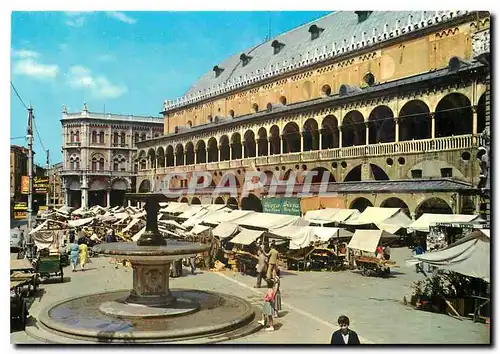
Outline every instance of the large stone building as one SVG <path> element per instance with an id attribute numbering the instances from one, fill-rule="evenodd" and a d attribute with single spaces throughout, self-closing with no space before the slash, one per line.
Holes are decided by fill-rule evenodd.
<path id="1" fill-rule="evenodd" d="M 124 193 L 134 188 L 136 172 L 133 168 L 133 156 L 136 150 L 135 144 L 139 141 L 153 138 L 162 134 L 163 122 L 161 118 L 98 113 L 89 112 L 85 104 L 81 112 L 69 113 L 64 107 L 61 120 L 62 126 L 62 136 L 63 168 L 60 173 L 64 190 L 65 200 L 64 204 L 77 207 L 81 206 L 86 207 L 95 205 L 110 206 L 123 204 Z"/>
<path id="2" fill-rule="evenodd" d="M 10 194 L 11 202 L 17 201 L 21 201 L 21 182 L 22 176 L 28 176 L 28 149 L 22 146 L 15 145 L 11 145 L 10 156 Z"/>
<path id="3" fill-rule="evenodd" d="M 262 210 L 262 200 L 268 195 L 271 176 L 287 180 L 291 172 L 316 171 L 329 179 L 328 191 L 337 194 L 335 206 L 362 210 L 368 206 L 403 207 L 413 218 L 424 212 L 477 213 L 479 165 L 475 159 L 479 135 L 485 128 L 485 91 L 489 68 L 473 57 L 473 42 L 484 41 L 479 33 L 489 32 L 489 13 L 460 11 L 377 12 L 367 11 L 345 12 L 339 11 L 325 16 L 230 57 L 216 65 L 199 79 L 182 98 L 164 103 L 164 136 L 140 142 L 136 159 L 138 170 L 137 191 L 150 191 L 171 172 L 187 172 L 187 178 L 168 178 L 167 182 L 173 189 L 185 189 L 194 171 L 209 171 L 216 185 L 225 174 L 233 173 L 239 186 L 243 185 L 245 173 L 257 170 L 269 176 L 264 186 L 244 198 L 225 195 L 214 198 L 213 202 L 230 204 L 245 209 Z M 179 200 L 192 203 L 210 199 L 213 186 Z M 320 179 L 314 179 L 311 191 L 317 192 L 314 186 Z"/>
<path id="4" fill-rule="evenodd" d="M 64 198 L 63 191 L 61 183 L 61 174 L 64 167 L 62 162 L 54 164 L 48 171 L 49 183 L 49 205 L 57 207 L 64 204 Z"/>

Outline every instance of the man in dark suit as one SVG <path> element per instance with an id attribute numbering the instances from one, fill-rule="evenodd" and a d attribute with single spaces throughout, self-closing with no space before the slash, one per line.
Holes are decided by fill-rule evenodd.
<path id="1" fill-rule="evenodd" d="M 334 332 L 332 335 L 330 344 L 333 345 L 358 344 L 360 343 L 357 333 L 349 329 L 349 318 L 343 315 L 338 318 L 338 322 L 340 329 Z"/>

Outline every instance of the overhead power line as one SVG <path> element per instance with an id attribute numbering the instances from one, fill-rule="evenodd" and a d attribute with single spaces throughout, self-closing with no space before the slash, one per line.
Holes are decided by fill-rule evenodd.
<path id="1" fill-rule="evenodd" d="M 28 109 L 28 108 L 26 104 L 24 102 L 20 96 L 13 83 L 12 82 L 11 80 L 10 82 L 11 86 L 13 89 L 16 95 L 27 111 Z"/>

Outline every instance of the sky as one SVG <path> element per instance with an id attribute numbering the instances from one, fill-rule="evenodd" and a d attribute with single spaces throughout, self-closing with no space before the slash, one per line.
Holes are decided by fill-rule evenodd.
<path id="1" fill-rule="evenodd" d="M 104 12 L 12 12 L 11 55 L 11 81 L 25 104 L 32 105 L 39 136 L 35 134 L 35 162 L 45 166 L 45 149 L 50 150 L 50 164 L 61 162 L 61 123 L 62 108 L 65 104 L 69 112 L 79 112 L 86 101 L 89 111 L 150 116 L 160 117 L 164 100 L 183 96 L 197 79 L 227 57 L 263 42 L 267 37 L 270 21 L 272 37 L 327 14 L 327 11 L 247 12 Z M 26 145 L 26 136 L 27 111 L 11 88 L 11 144 Z"/>

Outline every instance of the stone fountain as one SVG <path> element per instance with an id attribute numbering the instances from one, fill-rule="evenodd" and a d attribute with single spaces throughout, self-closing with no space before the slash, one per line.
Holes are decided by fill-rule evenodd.
<path id="1" fill-rule="evenodd" d="M 103 255 L 131 261 L 133 269 L 133 289 L 93 294 L 64 300 L 43 310 L 39 317 L 43 330 L 81 342 L 132 343 L 174 342 L 179 343 L 206 343 L 238 337 L 254 332 L 261 327 L 255 323 L 255 311 L 251 304 L 240 298 L 231 295 L 199 290 L 177 289 L 171 290 L 169 284 L 170 266 L 177 259 L 191 256 L 209 250 L 210 246 L 200 244 L 167 240 L 158 232 L 157 219 L 159 208 L 158 202 L 162 195 L 149 194 L 128 194 L 130 198 L 146 201 L 147 221 L 146 230 L 137 243 L 112 243 L 97 245 L 96 250 Z"/>

